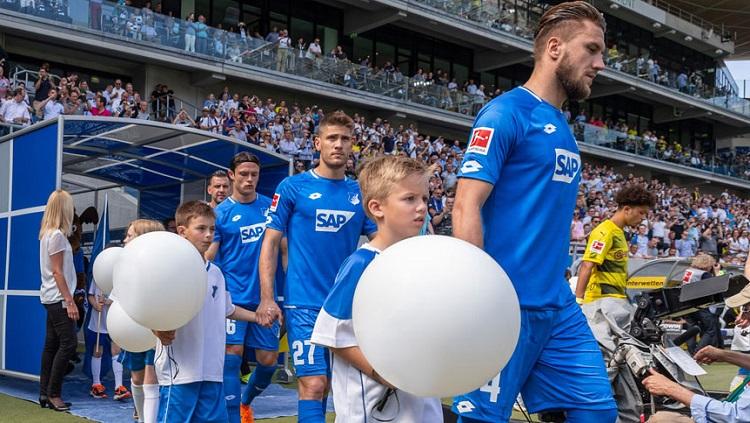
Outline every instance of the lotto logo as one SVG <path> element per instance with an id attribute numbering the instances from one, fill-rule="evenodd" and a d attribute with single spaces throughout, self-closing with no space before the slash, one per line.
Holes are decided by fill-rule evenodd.
<path id="1" fill-rule="evenodd" d="M 280 195 L 277 193 L 275 193 L 272 199 L 272 202 L 270 206 L 270 210 L 273 212 L 275 212 L 277 208 L 278 202 L 280 198 Z"/>
<path id="2" fill-rule="evenodd" d="M 263 234 L 266 227 L 266 222 L 242 227 L 240 227 L 241 243 L 250 243 L 255 242 L 259 240 Z"/>
<path id="3" fill-rule="evenodd" d="M 558 181 L 567 183 L 571 183 L 573 181 L 579 170 L 581 161 L 579 155 L 564 149 L 555 149 L 555 167 L 552 179 L 554 181 Z"/>
<path id="4" fill-rule="evenodd" d="M 484 127 L 474 128 L 467 150 L 467 153 L 476 153 L 484 155 L 487 155 L 492 141 L 492 137 L 494 132 L 493 128 Z"/>
<path id="5" fill-rule="evenodd" d="M 349 211 L 332 210 L 324 209 L 316 209 L 316 225 L 315 230 L 318 232 L 337 232 L 354 216 L 355 212 Z"/>

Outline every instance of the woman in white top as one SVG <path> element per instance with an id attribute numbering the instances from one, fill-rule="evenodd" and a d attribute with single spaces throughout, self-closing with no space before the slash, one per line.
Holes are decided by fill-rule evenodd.
<path id="1" fill-rule="evenodd" d="M 61 399 L 61 387 L 68 363 L 75 353 L 77 344 L 76 333 L 76 322 L 80 316 L 72 295 L 77 281 L 71 246 L 67 238 L 71 234 L 74 211 L 74 203 L 70 193 L 59 189 L 51 194 L 46 205 L 39 234 L 40 244 L 40 262 L 41 278 L 40 299 L 47 311 L 45 343 L 41 359 L 40 396 L 39 400 L 40 406 L 50 408 L 57 411 L 66 411 L 71 407 Z"/>

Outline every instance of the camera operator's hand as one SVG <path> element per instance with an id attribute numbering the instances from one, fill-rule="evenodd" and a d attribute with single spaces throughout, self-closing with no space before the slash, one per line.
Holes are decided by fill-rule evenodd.
<path id="1" fill-rule="evenodd" d="M 676 383 L 665 376 L 657 372 L 653 369 L 648 369 L 651 375 L 645 378 L 642 382 L 643 386 L 652 394 L 658 396 L 669 396 L 676 386 L 679 387 Z"/>
<path id="2" fill-rule="evenodd" d="M 699 363 L 704 364 L 711 364 L 717 361 L 723 361 L 723 355 L 724 351 L 713 346 L 706 346 L 700 350 L 694 355 L 694 359 Z"/>

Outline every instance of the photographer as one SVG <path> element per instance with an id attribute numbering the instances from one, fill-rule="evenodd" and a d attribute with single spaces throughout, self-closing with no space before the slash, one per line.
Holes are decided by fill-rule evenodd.
<path id="1" fill-rule="evenodd" d="M 700 327 L 702 335 L 700 341 L 697 345 L 694 339 L 688 340 L 688 351 L 692 354 L 706 346 L 711 345 L 721 347 L 721 329 L 718 314 L 714 311 L 715 307 L 698 311 L 686 317 L 690 325 Z M 713 257 L 707 254 L 701 253 L 692 259 L 690 267 L 686 269 L 682 281 L 683 285 L 701 280 L 719 276 L 722 274 L 721 266 Z"/>
<path id="2" fill-rule="evenodd" d="M 651 370 L 651 375 L 642 381 L 644 387 L 653 395 L 668 397 L 690 407 L 692 419 L 672 412 L 658 412 L 648 421 L 653 423 L 664 422 L 718 422 L 737 423 L 750 421 L 750 389 L 745 389 L 750 379 L 746 378 L 730 395 L 725 401 L 720 401 L 701 395 L 696 394 L 663 375 Z M 726 362 L 750 370 L 750 356 L 744 353 L 724 350 L 711 346 L 706 346 L 697 352 L 694 357 L 700 364 L 710 364 L 716 362 Z M 726 307 L 741 307 L 740 313 L 736 320 L 736 326 L 743 328 L 750 326 L 750 284 L 738 294 L 726 299 Z M 745 277 L 750 276 L 750 263 L 745 263 Z"/>

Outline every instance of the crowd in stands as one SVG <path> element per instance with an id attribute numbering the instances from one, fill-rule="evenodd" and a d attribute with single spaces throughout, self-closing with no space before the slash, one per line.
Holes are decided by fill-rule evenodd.
<path id="1" fill-rule="evenodd" d="M 204 15 L 190 12 L 184 19 L 162 12 L 161 3 L 146 2 L 143 8 L 131 7 L 131 0 L 121 0 L 116 3 L 103 4 L 95 1 L 89 2 L 88 19 L 90 28 L 138 41 L 151 42 L 191 53 L 207 55 L 233 62 L 262 66 L 284 72 L 299 74 L 352 88 L 361 89 L 466 114 L 476 114 L 484 103 L 501 91 L 499 87 L 482 86 L 471 81 L 454 81 L 447 72 L 436 70 L 434 75 L 420 69 L 411 77 L 405 76 L 396 64 L 389 62 L 375 64 L 369 57 L 359 58 L 348 57 L 342 46 L 338 44 L 329 51 L 324 51 L 318 38 L 309 40 L 290 34 L 288 30 L 274 27 L 265 35 L 241 22 L 226 28 L 209 26 Z M 659 64 L 658 54 L 652 53 L 631 57 L 620 51 L 614 42 L 605 55 L 606 63 L 610 68 L 629 73 L 687 94 L 704 98 L 725 97 L 728 108 L 732 92 L 727 84 L 717 87 L 706 76 L 714 70 L 668 69 Z M 496 4 L 468 5 L 464 2 L 433 2 L 425 0 L 426 4 L 486 25 L 492 28 L 527 38 L 531 37 L 533 24 L 520 14 L 511 2 L 501 1 Z M 28 6 L 15 8 L 27 13 L 49 17 L 45 9 L 44 13 L 33 9 L 35 2 Z M 2 6 L 11 8 L 12 1 Z"/>
<path id="2" fill-rule="evenodd" d="M 667 139 L 665 135 L 649 129 L 640 132 L 623 120 L 603 119 L 597 116 L 588 117 L 583 109 L 574 117 L 566 110 L 567 119 L 573 126 L 574 135 L 578 140 L 657 159 L 709 171 L 747 179 L 750 175 L 750 157 L 746 154 L 738 154 L 734 151 L 728 150 L 710 154 L 682 144 L 674 140 Z"/>
<path id="3" fill-rule="evenodd" d="M 170 115 L 174 115 L 174 102 L 173 93 L 166 84 L 158 84 L 147 98 L 135 90 L 132 83 L 123 83 L 121 79 L 117 79 L 103 90 L 97 91 L 91 90 L 87 80 L 79 80 L 77 73 L 70 73 L 60 79 L 49 73 L 49 64 L 42 64 L 33 87 L 26 87 L 25 82 L 19 81 L 12 87 L 0 65 L 0 122 L 24 126 L 43 120 L 52 119 L 60 115 L 112 116 L 148 120 L 166 120 Z"/>
<path id="4" fill-rule="evenodd" d="M 626 236 L 630 245 L 630 257 L 649 259 L 663 257 L 692 257 L 701 252 L 712 255 L 723 263 L 743 265 L 750 250 L 750 201 L 725 191 L 718 195 L 702 193 L 698 187 L 691 190 L 686 188 L 640 177 L 618 174 L 610 167 L 585 164 L 583 169 L 579 195 L 571 226 L 571 240 L 575 243 L 585 243 L 592 230 L 604 220 L 611 217 L 616 210 L 614 196 L 618 189 L 627 184 L 643 184 L 658 197 L 656 206 L 637 228 L 625 228 Z"/>

